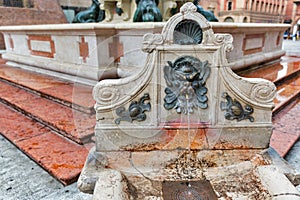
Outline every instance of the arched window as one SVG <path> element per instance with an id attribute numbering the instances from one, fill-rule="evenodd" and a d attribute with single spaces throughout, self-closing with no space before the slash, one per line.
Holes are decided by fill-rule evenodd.
<path id="1" fill-rule="evenodd" d="M 257 12 L 261 12 L 261 10 L 260 3 L 261 5 L 260 1 L 257 1 L 256 6 L 257 9 L 256 10 Z"/>
<path id="2" fill-rule="evenodd" d="M 226 17 L 224 21 L 225 22 L 234 22 L 234 19 L 231 17 Z"/>
<path id="3" fill-rule="evenodd" d="M 264 2 L 262 2 L 261 5 L 260 12 L 264 12 L 265 11 L 264 8 Z"/>
<path id="4" fill-rule="evenodd" d="M 248 18 L 246 17 L 243 18 L 243 23 L 247 23 L 248 22 Z"/>

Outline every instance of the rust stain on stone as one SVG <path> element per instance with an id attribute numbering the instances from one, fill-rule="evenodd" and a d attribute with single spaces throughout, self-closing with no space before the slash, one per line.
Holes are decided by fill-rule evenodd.
<path id="1" fill-rule="evenodd" d="M 222 141 L 220 141 L 214 145 L 213 149 L 251 149 L 254 148 L 246 145 L 238 144 L 234 144 L 230 142 Z"/>

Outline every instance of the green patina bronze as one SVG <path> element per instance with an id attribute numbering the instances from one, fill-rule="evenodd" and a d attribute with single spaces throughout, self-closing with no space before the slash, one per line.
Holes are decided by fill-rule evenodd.
<path id="1" fill-rule="evenodd" d="M 105 15 L 103 10 L 100 10 L 100 2 L 99 4 L 98 0 L 92 0 L 92 5 L 86 10 L 79 12 L 75 17 L 73 21 L 73 23 L 84 23 L 99 22 L 105 19 Z"/>
<path id="2" fill-rule="evenodd" d="M 162 16 L 160 11 L 158 7 L 156 6 L 159 4 L 159 0 L 136 0 L 137 8 L 134 14 L 133 21 L 136 22 L 161 22 L 162 20 Z"/>
<path id="3" fill-rule="evenodd" d="M 200 0 L 194 0 L 193 2 L 194 4 L 197 8 L 197 12 L 198 12 L 204 16 L 208 21 L 214 22 L 218 22 L 218 20 L 212 12 L 204 10 L 199 4 Z"/>

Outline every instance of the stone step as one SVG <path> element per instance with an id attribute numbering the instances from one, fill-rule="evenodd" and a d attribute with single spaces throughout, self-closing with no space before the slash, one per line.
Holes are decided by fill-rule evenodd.
<path id="1" fill-rule="evenodd" d="M 90 144 L 84 146 L 76 143 L 63 137 L 47 127 L 31 119 L 1 103 L 0 104 L 0 134 L 2 135 L 10 141 L 28 156 L 41 166 L 52 175 L 65 185 L 71 184 L 76 181 L 81 171 L 87 156 L 88 150 L 91 146 Z"/>
<path id="2" fill-rule="evenodd" d="M 74 109 L 87 113 L 93 113 L 95 112 L 93 107 L 95 103 L 91 95 L 92 91 L 92 86 L 89 86 L 77 83 L 73 83 L 58 79 L 53 77 L 14 67 L 9 66 L 4 64 L 0 64 L 0 79 L 10 84 L 15 86 L 26 90 L 32 93 L 38 94 L 38 95 L 52 100 Z"/>
<path id="3" fill-rule="evenodd" d="M 240 75 L 244 77 L 251 78 L 263 78 L 268 80 L 274 82 L 276 86 L 279 85 L 287 79 L 288 79 L 293 76 L 297 76 L 300 72 L 300 58 L 294 57 L 282 56 L 280 64 L 279 62 L 262 66 L 253 67 L 253 68 L 246 70 L 238 72 L 236 72 Z"/>
<path id="4" fill-rule="evenodd" d="M 78 111 L 65 106 L 51 100 L 29 92 L 20 88 L 13 86 L 4 82 L 0 82 L 0 101 L 8 105 L 18 111 L 52 129 L 58 132 L 62 135 L 69 138 L 74 141 L 78 143 L 84 143 L 90 139 L 94 132 L 94 127 L 96 122 L 94 114 L 89 114 Z"/>
<path id="5" fill-rule="evenodd" d="M 255 68 L 247 71 L 239 72 L 239 75 L 250 78 L 264 78 L 271 81 L 276 85 L 277 89 L 277 95 L 275 99 L 274 98 L 275 107 L 273 110 L 273 120 L 274 128 L 270 143 L 270 147 L 271 146 L 283 157 L 287 154 L 294 144 L 296 143 L 300 136 L 300 131 L 297 127 L 300 115 L 300 107 L 299 103 L 300 89 L 300 57 L 292 57 L 284 56 L 280 63 L 276 63 L 259 68 Z"/>
<path id="6" fill-rule="evenodd" d="M 299 76 L 290 77 L 290 78 L 285 80 L 284 82 L 277 86 L 277 95 L 275 99 L 274 98 L 275 107 L 273 110 L 273 116 L 277 114 L 283 109 L 291 103 L 295 101 L 299 98 L 300 94 L 300 74 L 297 75 Z"/>

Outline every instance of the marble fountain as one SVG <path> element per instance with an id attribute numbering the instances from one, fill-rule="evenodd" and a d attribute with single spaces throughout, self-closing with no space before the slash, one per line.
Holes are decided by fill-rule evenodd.
<path id="1" fill-rule="evenodd" d="M 164 24 L 161 33 L 148 33 L 144 35 L 141 49 L 147 54 L 144 66 L 125 77 L 117 79 L 103 79 L 95 85 L 93 92 L 97 121 L 95 129 L 95 146 L 91 150 L 77 184 L 81 192 L 94 193 L 93 198 L 99 200 L 125 200 L 129 199 L 148 200 L 221 199 L 284 199 L 292 191 L 297 192 L 283 173 L 275 166 L 276 154 L 269 147 L 272 125 L 271 117 L 276 88 L 273 83 L 263 79 L 240 77 L 233 72 L 225 54 L 233 50 L 233 37 L 229 34 L 215 34 L 210 23 L 196 11 L 196 7 L 191 3 L 186 3 L 181 8 L 179 13 L 173 16 Z M 293 195 L 288 199 L 297 199 Z"/>

